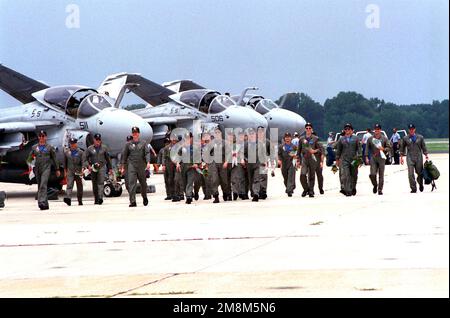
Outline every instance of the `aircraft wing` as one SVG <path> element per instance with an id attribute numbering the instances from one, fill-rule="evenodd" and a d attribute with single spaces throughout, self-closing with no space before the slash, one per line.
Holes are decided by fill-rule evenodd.
<path id="1" fill-rule="evenodd" d="M 103 82 L 99 88 L 99 91 L 106 92 L 106 91 L 114 98 L 119 98 L 119 104 L 121 99 L 123 96 L 123 91 L 125 88 L 137 95 L 152 106 L 157 106 L 166 103 L 170 101 L 169 96 L 174 94 L 173 91 L 162 86 L 143 77 L 139 74 L 123 73 L 109 75 Z"/>
<path id="2" fill-rule="evenodd" d="M 35 99 L 31 94 L 38 91 L 48 88 L 48 86 L 38 81 L 32 79 L 24 75 L 6 67 L 0 64 L 0 89 L 1 89 L 16 99 L 25 104 L 34 101 Z"/>
<path id="3" fill-rule="evenodd" d="M 197 83 L 191 80 L 175 80 L 177 81 L 167 82 L 163 83 L 162 85 L 167 88 L 177 93 L 180 93 L 186 91 L 197 89 L 204 89 L 206 88 Z"/>
<path id="4" fill-rule="evenodd" d="M 57 126 L 58 124 L 54 122 L 50 121 L 35 121 L 33 122 L 16 122 L 0 123 L 0 134 L 6 134 L 18 132 L 30 132 L 35 131 L 53 126 Z"/>

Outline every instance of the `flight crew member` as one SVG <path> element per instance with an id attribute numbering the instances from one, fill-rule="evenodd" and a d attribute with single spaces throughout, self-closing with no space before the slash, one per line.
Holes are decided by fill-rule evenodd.
<path id="1" fill-rule="evenodd" d="M 69 148 L 65 149 L 64 154 L 64 168 L 65 176 L 67 180 L 66 195 L 64 201 L 67 205 L 71 206 L 72 189 L 73 191 L 74 182 L 76 182 L 77 189 L 77 193 L 78 205 L 83 205 L 82 201 L 83 193 L 83 183 L 82 179 L 83 173 L 83 157 L 84 151 L 78 148 L 77 139 L 75 138 L 70 138 L 69 143 Z"/>
<path id="2" fill-rule="evenodd" d="M 233 132 L 228 132 L 230 133 L 226 134 L 226 139 L 224 145 L 224 163 L 223 167 L 226 169 L 227 183 L 226 181 L 228 197 L 227 200 L 229 201 L 236 200 L 237 196 L 233 197 L 232 187 L 231 182 L 231 171 L 232 165 L 231 167 L 232 154 L 231 149 L 232 149 L 235 142 L 235 136 Z"/>
<path id="3" fill-rule="evenodd" d="M 390 141 L 392 145 L 393 154 L 394 158 L 394 164 L 397 165 L 401 162 L 399 162 L 400 152 L 400 146 L 399 144 L 401 140 L 401 138 L 398 132 L 397 133 L 397 128 L 393 128 L 393 133 L 390 139 Z"/>
<path id="4" fill-rule="evenodd" d="M 245 191 L 245 177 L 246 179 L 244 168 L 245 163 L 244 156 L 244 147 L 243 138 L 241 139 L 238 137 L 244 132 L 240 132 L 237 138 L 233 135 L 233 144 L 232 144 L 230 157 L 228 164 L 230 166 L 231 172 L 230 181 L 233 194 L 233 200 L 237 200 L 238 197 L 244 199 L 246 194 Z"/>
<path id="5" fill-rule="evenodd" d="M 423 136 L 419 134 L 416 134 L 416 129 L 414 124 L 409 124 L 408 127 L 409 131 L 408 135 L 403 137 L 401 145 L 400 156 L 400 162 L 403 166 L 404 162 L 405 151 L 407 158 L 408 176 L 411 190 L 411 193 L 417 193 L 417 187 L 414 172 L 415 171 L 417 175 L 417 181 L 419 184 L 419 189 L 421 192 L 424 190 L 422 174 L 423 166 L 423 161 L 422 152 L 424 156 L 425 154 L 425 159 L 428 160 L 428 153 L 426 145 Z"/>
<path id="6" fill-rule="evenodd" d="M 103 201 L 103 190 L 106 172 L 106 168 L 109 174 L 113 174 L 111 160 L 108 152 L 108 148 L 104 145 L 102 143 L 101 135 L 97 133 L 94 136 L 94 144 L 88 147 L 88 149 L 84 152 L 83 163 L 84 168 L 88 168 L 91 173 L 91 176 L 94 198 L 95 199 L 94 204 L 102 205 Z"/>
<path id="7" fill-rule="evenodd" d="M 201 167 L 203 171 L 207 171 L 205 173 L 199 174 L 194 186 L 194 199 L 198 201 L 198 194 L 201 187 L 203 190 L 204 196 L 203 200 L 211 200 L 211 188 L 212 180 L 211 176 L 209 172 L 209 165 L 205 162 L 204 157 L 206 154 L 206 152 L 210 150 L 211 137 L 208 132 L 203 132 L 201 139 L 201 150 L 202 158 Z"/>
<path id="8" fill-rule="evenodd" d="M 369 164 L 369 156 L 371 157 L 370 164 L 370 173 L 369 177 L 372 183 L 373 187 L 373 192 L 375 195 L 378 191 L 379 196 L 383 194 L 384 176 L 386 157 L 384 153 L 389 152 L 391 148 L 390 142 L 385 136 L 381 134 L 381 124 L 375 124 L 374 129 L 374 135 L 368 138 L 365 149 L 371 155 L 364 154 L 366 159 L 366 164 Z M 377 172 L 379 177 L 378 184 L 377 181 Z"/>
<path id="9" fill-rule="evenodd" d="M 193 200 L 194 196 L 194 184 L 198 178 L 198 174 L 197 170 L 199 167 L 200 162 L 196 162 L 194 156 L 194 152 L 193 137 L 191 132 L 188 138 L 186 140 L 185 145 L 182 149 L 183 153 L 181 163 L 179 164 L 182 172 L 185 186 L 186 204 L 191 204 Z"/>
<path id="10" fill-rule="evenodd" d="M 124 171 L 124 166 L 127 165 L 127 170 L 129 186 L 129 200 L 130 202 L 129 207 L 136 207 L 136 195 L 137 181 L 139 181 L 144 206 L 148 206 L 146 174 L 146 170 L 150 170 L 150 154 L 148 144 L 144 141 L 140 140 L 140 131 L 139 127 L 132 127 L 132 134 L 133 140 L 126 144 L 122 153 L 122 171 Z"/>
<path id="11" fill-rule="evenodd" d="M 232 196 L 228 191 L 229 187 L 228 183 L 228 179 L 227 172 L 228 166 L 225 162 L 225 143 L 222 138 L 222 134 L 221 130 L 217 128 L 214 132 L 213 148 L 212 153 L 214 160 L 209 165 L 209 172 L 211 176 L 212 187 L 211 192 L 214 198 L 213 203 L 219 203 L 219 192 L 218 188 L 221 187 L 224 201 L 226 201 Z"/>
<path id="12" fill-rule="evenodd" d="M 264 143 L 258 143 L 257 138 L 257 134 L 253 129 L 249 129 L 248 134 L 248 141 L 246 146 L 244 150 L 244 155 L 247 168 L 248 177 L 251 183 L 249 184 L 253 198 L 252 201 L 254 202 L 258 202 L 263 190 L 264 174 L 266 169 L 266 164 L 267 158 L 265 157 L 266 151 Z"/>
<path id="13" fill-rule="evenodd" d="M 181 156 L 182 154 L 184 143 L 182 136 L 172 136 L 171 143 L 171 162 L 172 162 L 169 166 L 170 168 L 174 167 L 174 194 L 171 202 L 178 202 L 184 200 L 184 196 L 185 184 L 183 178 L 181 162 L 180 158 L 176 158 L 176 155 Z M 176 154 L 174 153 L 172 158 L 172 151 L 178 146 L 180 146 Z"/>
<path id="14" fill-rule="evenodd" d="M 29 158 L 35 158 L 35 174 L 38 187 L 38 195 L 37 193 L 38 206 L 41 210 L 45 210 L 49 209 L 49 206 L 47 196 L 47 186 L 51 171 L 51 165 L 53 164 L 56 169 L 56 176 L 60 177 L 59 164 L 56 158 L 56 154 L 55 150 L 52 146 L 47 143 L 47 135 L 46 131 L 41 130 L 38 134 L 38 139 L 39 141 L 37 145 L 33 146 L 29 156 Z"/>
<path id="15" fill-rule="evenodd" d="M 308 122 L 305 125 L 305 136 L 301 137 L 299 141 L 298 152 L 298 156 L 300 159 L 300 181 L 303 187 L 302 198 L 309 194 L 309 197 L 314 197 L 315 174 L 317 165 L 319 164 L 315 155 L 316 153 L 320 152 L 321 146 L 318 137 L 312 134 L 313 128 L 312 124 Z"/>
<path id="16" fill-rule="evenodd" d="M 129 185 L 127 169 L 127 165 L 126 164 L 122 167 L 125 169 L 122 174 L 122 171 L 121 174 L 123 175 L 126 189 L 129 194 Z M 133 140 L 133 138 L 130 134 L 128 137 L 127 135 L 126 141 L 127 143 Z M 122 157 L 118 158 L 121 160 L 118 162 L 122 162 L 123 153 L 119 155 Z"/>
<path id="17" fill-rule="evenodd" d="M 274 164 L 272 158 L 267 155 L 268 154 L 273 155 L 274 153 L 271 148 L 271 144 L 266 137 L 266 131 L 264 127 L 260 126 L 257 130 L 258 146 L 258 150 L 261 151 L 262 158 L 265 158 L 265 162 L 260 164 L 265 167 L 260 170 L 260 176 L 262 179 L 261 189 L 259 197 L 260 199 L 264 200 L 267 198 L 268 180 L 268 171 L 269 163 Z"/>
<path id="18" fill-rule="evenodd" d="M 318 164 L 316 166 L 315 174 L 316 174 L 319 191 L 320 194 L 324 194 L 323 186 L 324 182 L 323 175 L 323 167 L 325 156 L 325 149 L 320 141 L 320 137 L 318 145 L 320 150 L 314 154 L 316 158 Z"/>
<path id="19" fill-rule="evenodd" d="M 164 139 L 164 146 L 158 153 L 157 160 L 157 164 L 160 165 L 162 170 L 164 174 L 164 180 L 166 192 L 166 196 L 165 200 L 172 200 L 173 196 L 174 188 L 174 173 L 175 169 L 170 169 L 170 165 L 172 162 L 170 158 L 171 142 L 169 138 Z"/>
<path id="20" fill-rule="evenodd" d="M 338 165 L 341 172 L 341 183 L 344 189 L 340 191 L 347 196 L 356 195 L 356 187 L 358 175 L 358 168 L 362 163 L 361 144 L 359 138 L 355 135 L 353 135 L 353 126 L 348 122 L 344 127 L 345 135 L 339 139 L 336 145 L 336 164 Z"/>
<path id="21" fill-rule="evenodd" d="M 297 148 L 292 142 L 292 135 L 287 131 L 284 135 L 284 142 L 278 149 L 278 158 L 279 156 L 278 164 L 281 168 L 283 178 L 286 189 L 285 191 L 289 197 L 292 197 L 293 192 L 296 187 L 295 180 L 296 168 L 294 165 L 294 160 L 297 156 Z"/>
<path id="22" fill-rule="evenodd" d="M 247 170 L 247 166 L 245 160 L 245 154 L 244 157 L 242 161 L 241 162 L 241 166 L 243 171 L 244 177 L 243 175 L 244 181 L 244 186 L 243 184 L 244 190 L 244 194 L 242 198 L 242 200 L 248 200 L 249 198 L 248 194 L 250 190 L 250 182 L 249 175 Z M 248 137 L 247 133 L 243 132 L 241 132 L 238 136 L 239 138 L 238 143 L 244 147 L 244 154 L 248 143 Z"/>

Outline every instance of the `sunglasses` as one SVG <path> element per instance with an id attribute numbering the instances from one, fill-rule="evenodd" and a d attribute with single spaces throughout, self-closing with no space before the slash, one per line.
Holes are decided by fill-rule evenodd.
<path id="1" fill-rule="evenodd" d="M 44 135 L 39 135 L 38 138 L 43 138 L 47 136 Z"/>
<path id="2" fill-rule="evenodd" d="M 311 127 L 306 127 L 305 129 L 309 130 L 313 129 Z"/>

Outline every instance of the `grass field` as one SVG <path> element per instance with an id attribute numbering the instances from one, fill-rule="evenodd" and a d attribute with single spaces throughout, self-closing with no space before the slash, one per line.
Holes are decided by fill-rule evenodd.
<path id="1" fill-rule="evenodd" d="M 431 153 L 448 153 L 449 151 L 449 139 L 447 138 L 437 138 L 433 139 L 425 139 L 428 150 Z M 325 148 L 326 146 L 326 142 L 322 142 L 324 146 Z"/>
<path id="2" fill-rule="evenodd" d="M 448 153 L 449 151 L 449 140 L 448 138 L 445 138 L 441 139 L 432 139 L 426 140 L 427 147 L 429 152 L 432 153 Z"/>

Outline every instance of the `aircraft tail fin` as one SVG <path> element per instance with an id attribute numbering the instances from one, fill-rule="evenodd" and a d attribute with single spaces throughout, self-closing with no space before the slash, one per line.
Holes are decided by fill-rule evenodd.
<path id="1" fill-rule="evenodd" d="M 30 103 L 36 99 L 30 94 L 48 88 L 48 86 L 40 82 L 30 78 L 24 75 L 4 66 L 0 64 L 0 89 L 4 91 L 16 99 L 23 103 Z"/>
<path id="2" fill-rule="evenodd" d="M 147 79 L 138 74 L 132 73 L 119 73 L 117 74 L 109 75 L 99 87 L 98 91 L 110 94 L 108 95 L 116 100 L 115 106 L 118 107 L 124 95 L 127 90 L 132 92 L 148 103 L 153 106 L 161 105 L 170 101 L 169 96 L 174 94 L 173 91 Z"/>

